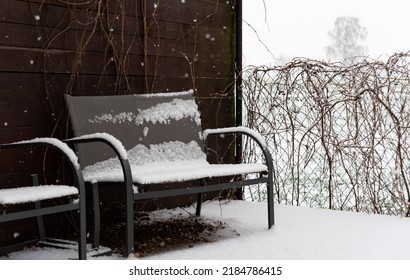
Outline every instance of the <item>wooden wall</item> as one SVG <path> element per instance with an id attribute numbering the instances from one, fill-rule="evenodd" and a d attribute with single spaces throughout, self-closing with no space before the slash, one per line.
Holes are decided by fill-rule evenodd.
<path id="1" fill-rule="evenodd" d="M 51 136 L 63 139 L 71 134 L 64 111 L 63 94 L 84 95 L 137 94 L 148 92 L 178 91 L 193 88 L 197 89 L 197 101 L 202 112 L 203 128 L 235 125 L 233 90 L 235 46 L 235 8 L 232 0 L 155 0 L 99 0 L 85 1 L 63 0 L 2 0 L 0 11 L 0 144 L 37 137 Z M 29 183 L 31 171 L 40 172 L 47 181 L 62 177 L 61 163 L 48 153 L 45 159 L 42 154 L 31 151 L 0 151 L 0 187 L 9 187 Z M 211 144 L 216 149 L 225 149 L 229 139 L 220 139 Z M 225 158 L 231 158 L 231 151 Z"/>

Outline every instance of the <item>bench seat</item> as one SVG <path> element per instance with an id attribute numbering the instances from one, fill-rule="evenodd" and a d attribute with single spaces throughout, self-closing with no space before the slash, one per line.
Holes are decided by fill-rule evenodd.
<path id="1" fill-rule="evenodd" d="M 0 189 L 0 205 L 7 205 L 20 204 L 34 202 L 44 200 L 57 198 L 69 196 L 74 196 L 80 194 L 77 188 L 72 186 L 62 185 L 43 185 L 41 186 L 31 186 L 23 187 L 8 189 Z"/>
<path id="2" fill-rule="evenodd" d="M 206 155 L 196 141 L 185 143 L 178 141 L 172 141 L 147 147 L 143 145 L 137 145 L 127 152 L 127 158 L 130 164 L 133 183 L 142 185 L 149 184 L 157 184 L 173 182 L 180 182 L 208 178 L 239 175 L 237 174 L 243 174 L 267 172 L 269 168 L 264 164 L 211 164 L 207 161 Z M 118 157 L 114 157 L 85 167 L 83 171 L 85 182 L 124 182 L 124 174 Z"/>
<path id="3" fill-rule="evenodd" d="M 207 161 L 197 160 L 187 161 L 150 164 L 142 166 L 131 166 L 133 182 L 137 184 L 145 185 L 146 184 L 157 184 L 173 182 L 180 182 L 205 178 L 231 176 L 239 174 L 244 174 L 266 172 L 267 168 L 266 165 L 260 164 L 228 164 L 210 165 Z M 84 175 L 85 182 L 124 182 L 123 170 L 119 164 L 114 169 L 107 167 L 99 167 L 95 169 L 91 165 L 89 168 L 95 170 L 85 170 Z"/>

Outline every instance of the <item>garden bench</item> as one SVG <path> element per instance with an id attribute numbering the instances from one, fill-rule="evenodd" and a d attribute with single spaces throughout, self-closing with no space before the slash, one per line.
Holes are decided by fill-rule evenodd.
<path id="1" fill-rule="evenodd" d="M 32 149 L 36 147 L 45 147 L 54 149 L 65 158 L 73 174 L 73 185 L 62 185 L 58 184 L 46 185 L 40 185 L 37 174 L 32 174 L 32 185 L 28 186 L 8 188 L 0 189 L 0 223 L 36 217 L 37 221 L 38 235 L 37 239 L 7 246 L 0 248 L 0 256 L 5 254 L 23 249 L 25 246 L 36 243 L 58 246 L 55 240 L 46 239 L 44 224 L 42 216 L 57 213 L 69 211 L 75 211 L 79 212 L 78 241 L 78 259 L 86 259 L 86 232 L 84 188 L 84 183 L 78 160 L 74 152 L 66 144 L 55 138 L 38 138 L 30 140 L 23 141 L 7 144 L 0 144 L 0 153 L 7 149 Z M 52 199 L 56 200 L 46 205 L 42 202 Z M 4 155 L 1 160 L 7 160 Z M 59 240 L 60 244 L 64 240 Z M 68 199 L 60 199 L 65 197 Z M 73 244 L 69 242 L 66 244 Z"/>
<path id="2" fill-rule="evenodd" d="M 203 193 L 241 187 L 255 184 L 266 183 L 268 191 L 268 228 L 274 224 L 272 168 L 271 156 L 262 137 L 252 130 L 244 127 L 211 129 L 202 132 L 200 114 L 192 90 L 180 92 L 133 95 L 99 96 L 65 96 L 71 122 L 75 138 L 65 141 L 76 146 L 85 181 L 92 183 L 94 189 L 93 193 L 97 193 L 98 182 L 122 182 L 125 188 L 126 224 L 126 255 L 134 253 L 133 212 L 133 202 L 138 200 L 178 196 L 186 194 L 198 194 L 198 200 L 196 214 L 200 215 Z M 211 164 L 207 161 L 207 143 L 210 136 L 226 135 L 245 135 L 254 139 L 260 147 L 265 157 L 265 163 Z M 243 175 L 244 174 L 257 174 L 250 179 L 237 181 L 210 183 L 209 178 Z M 194 187 L 171 189 L 166 184 L 187 181 L 201 182 Z M 162 190 L 148 191 L 143 187 L 152 184 L 165 184 Z M 98 225 L 94 235 L 98 235 Z"/>

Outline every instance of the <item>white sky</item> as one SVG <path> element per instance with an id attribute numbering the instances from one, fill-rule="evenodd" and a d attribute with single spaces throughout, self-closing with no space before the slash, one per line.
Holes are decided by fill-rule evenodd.
<path id="1" fill-rule="evenodd" d="M 243 39 L 244 65 L 275 65 L 275 59 L 284 58 L 303 57 L 317 59 L 326 59 L 325 48 L 331 42 L 327 33 L 333 29 L 335 19 L 340 16 L 353 16 L 360 18 L 360 24 L 366 28 L 368 33 L 366 40 L 363 44 L 368 47 L 368 53 L 371 58 L 383 58 L 397 51 L 410 51 L 410 0 L 341 0 L 337 1 L 321 0 L 243 0 Z M 258 39 L 253 29 L 256 30 L 262 43 Z M 270 50 L 271 54 L 267 51 L 266 47 Z M 266 7 L 266 14 L 264 8 L 264 3 Z"/>

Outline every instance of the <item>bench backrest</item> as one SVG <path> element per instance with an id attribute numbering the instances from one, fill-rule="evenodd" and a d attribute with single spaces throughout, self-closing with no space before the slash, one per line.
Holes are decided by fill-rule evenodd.
<path id="1" fill-rule="evenodd" d="M 202 130 L 199 111 L 191 90 L 182 92 L 133 95 L 95 96 L 65 96 L 69 112 L 71 123 L 75 136 L 80 136 L 100 132 L 105 132 L 119 139 L 123 144 L 126 150 L 130 150 L 138 145 L 148 148 L 153 145 L 160 147 L 162 143 L 170 143 L 177 141 L 187 144 L 197 144 L 203 151 L 203 143 L 201 139 Z M 106 145 L 93 143 L 80 145 L 79 161 L 83 167 L 115 156 Z M 163 151 L 171 158 L 174 151 L 167 150 L 166 144 Z M 149 160 L 165 160 L 160 157 Z M 137 152 L 142 152 L 139 148 Z"/>

